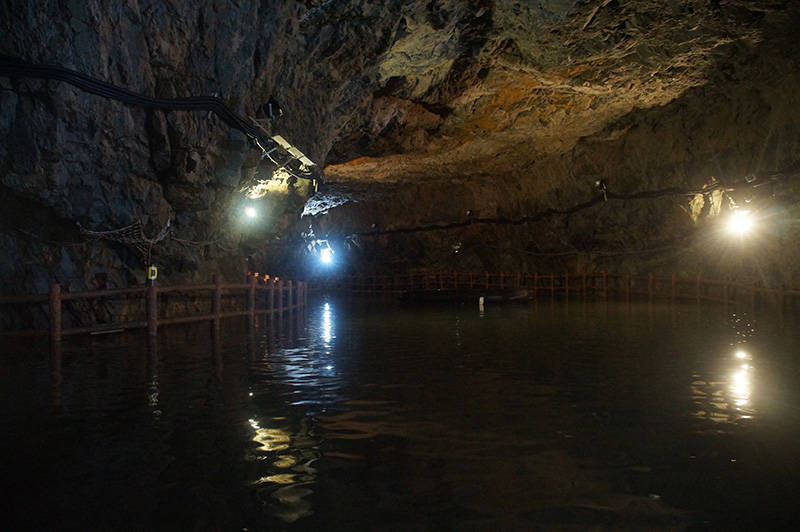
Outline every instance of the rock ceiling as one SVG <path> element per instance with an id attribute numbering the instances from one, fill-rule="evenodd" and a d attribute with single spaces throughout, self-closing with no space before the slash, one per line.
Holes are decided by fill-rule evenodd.
<path id="1" fill-rule="evenodd" d="M 631 111 L 664 105 L 696 86 L 725 82 L 725 69 L 735 69 L 738 61 L 751 59 L 774 18 L 779 22 L 787 6 L 754 2 L 662 1 L 633 1 L 601 0 L 596 2 L 544 1 L 445 2 L 437 0 L 401 10 L 390 46 L 368 66 L 375 89 L 332 139 L 331 151 L 326 158 L 328 179 L 406 179 L 491 174 L 502 168 L 524 173 L 533 162 L 569 151 L 578 139 L 595 133 Z"/>

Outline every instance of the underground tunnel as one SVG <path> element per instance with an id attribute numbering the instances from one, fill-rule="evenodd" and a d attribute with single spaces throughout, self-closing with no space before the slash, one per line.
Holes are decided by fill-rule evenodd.
<path id="1" fill-rule="evenodd" d="M 355 0 L 40 2 L 5 0 L 0 15 L 0 331 L 3 342 L 2 475 L 13 511 L 0 519 L 5 530 L 790 530 L 796 526 L 798 411 L 797 309 L 800 298 L 800 55 L 800 4 L 786 0 Z"/>

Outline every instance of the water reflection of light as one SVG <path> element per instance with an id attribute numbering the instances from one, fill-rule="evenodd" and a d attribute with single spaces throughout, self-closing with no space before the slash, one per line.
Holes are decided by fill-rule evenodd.
<path id="1" fill-rule="evenodd" d="M 162 412 L 159 408 L 159 383 L 158 378 L 154 376 L 148 386 L 149 390 L 148 398 L 149 398 L 148 404 L 151 409 L 154 419 L 158 419 L 162 416 Z"/>
<path id="2" fill-rule="evenodd" d="M 338 382 L 336 351 L 336 302 L 322 302 L 315 312 L 317 318 L 312 326 L 307 328 L 307 345 L 281 349 L 271 354 L 271 366 L 263 373 L 279 380 L 292 389 L 287 392 L 287 405 L 293 407 L 304 407 L 307 416 L 301 419 L 301 430 L 290 430 L 285 418 L 249 419 L 253 432 L 252 440 L 256 443 L 248 457 L 257 464 L 251 482 L 260 499 L 268 504 L 271 513 L 288 524 L 313 512 L 312 502 L 308 500 L 317 477 L 317 471 L 313 464 L 320 458 L 317 449 L 319 441 L 313 434 L 313 416 L 337 395 Z M 276 425 L 281 428 L 268 428 L 263 425 Z"/>
<path id="3" fill-rule="evenodd" d="M 746 405 L 750 402 L 751 392 L 751 372 L 752 366 L 748 363 L 743 363 L 734 372 L 731 377 L 730 390 L 733 402 L 738 407 L 742 407 Z M 750 360 L 749 355 L 743 351 L 738 351 L 735 356 L 738 360 Z"/>
<path id="4" fill-rule="evenodd" d="M 312 465 L 318 458 L 318 453 L 313 449 L 317 442 L 301 433 L 292 435 L 288 430 L 281 428 L 262 428 L 258 420 L 250 418 L 248 422 L 255 432 L 252 440 L 260 445 L 252 456 L 259 464 L 260 476 L 251 482 L 256 488 L 259 499 L 265 502 L 269 499 L 273 501 L 270 505 L 273 515 L 288 523 L 293 522 L 312 513 L 313 505 L 307 498 L 313 493 L 311 488 L 316 480 L 316 470 Z"/>
<path id="5" fill-rule="evenodd" d="M 322 338 L 325 343 L 330 343 L 334 337 L 333 333 L 332 314 L 330 304 L 326 302 L 323 308 L 322 321 Z"/>
<path id="6" fill-rule="evenodd" d="M 732 378 L 731 387 L 732 398 L 737 406 L 743 406 L 749 402 L 750 394 L 750 379 L 747 369 L 743 369 L 733 374 Z"/>
<path id="7" fill-rule="evenodd" d="M 273 428 L 261 428 L 258 423 L 251 420 L 251 424 L 255 430 L 253 441 L 259 444 L 258 451 L 277 452 L 288 448 L 291 440 L 289 433 L 281 429 Z"/>
<path id="8" fill-rule="evenodd" d="M 695 380 L 692 385 L 693 396 L 698 409 L 695 415 L 700 418 L 718 422 L 728 422 L 740 419 L 749 419 L 753 417 L 754 411 L 751 406 L 753 391 L 753 377 L 754 367 L 752 363 L 752 358 L 745 350 L 739 350 L 733 354 L 733 366 L 723 373 L 728 377 L 721 380 L 709 380 L 702 377 L 698 374 L 694 375 Z"/>
<path id="9" fill-rule="evenodd" d="M 157 378 L 153 378 L 149 386 L 149 406 L 154 407 L 158 407 L 159 397 L 159 384 Z"/>
<path id="10" fill-rule="evenodd" d="M 278 484 L 292 484 L 297 482 L 297 475 L 291 474 L 276 474 L 262 477 L 253 483 L 256 484 L 263 484 L 267 483 Z"/>

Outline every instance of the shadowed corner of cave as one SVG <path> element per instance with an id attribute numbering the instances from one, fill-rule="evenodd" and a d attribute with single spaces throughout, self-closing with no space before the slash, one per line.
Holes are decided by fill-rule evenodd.
<path id="1" fill-rule="evenodd" d="M 294 278 L 333 274 L 393 274 L 437 270 L 479 272 L 615 272 L 696 275 L 780 287 L 797 287 L 798 108 L 797 5 L 793 2 L 619 1 L 577 2 L 370 2 L 354 0 L 345 2 L 279 2 L 269 6 L 232 8 L 224 18 L 195 7 L 147 7 L 140 12 L 118 13 L 106 7 L 43 4 L 50 26 L 13 1 L 0 49 L 4 59 L 0 85 L 0 190 L 3 294 L 39 293 L 54 281 L 76 290 L 144 284 L 148 265 L 158 265 L 161 282 L 207 281 L 214 272 L 236 280 L 253 271 Z M 726 223 L 750 218 L 749 235 L 732 237 Z"/>

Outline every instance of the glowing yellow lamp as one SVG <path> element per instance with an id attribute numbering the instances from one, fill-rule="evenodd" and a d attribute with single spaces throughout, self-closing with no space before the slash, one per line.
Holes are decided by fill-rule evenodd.
<path id="1" fill-rule="evenodd" d="M 747 211 L 734 210 L 728 222 L 728 229 L 732 234 L 743 235 L 749 233 L 752 229 L 754 224 L 750 213 Z"/>

